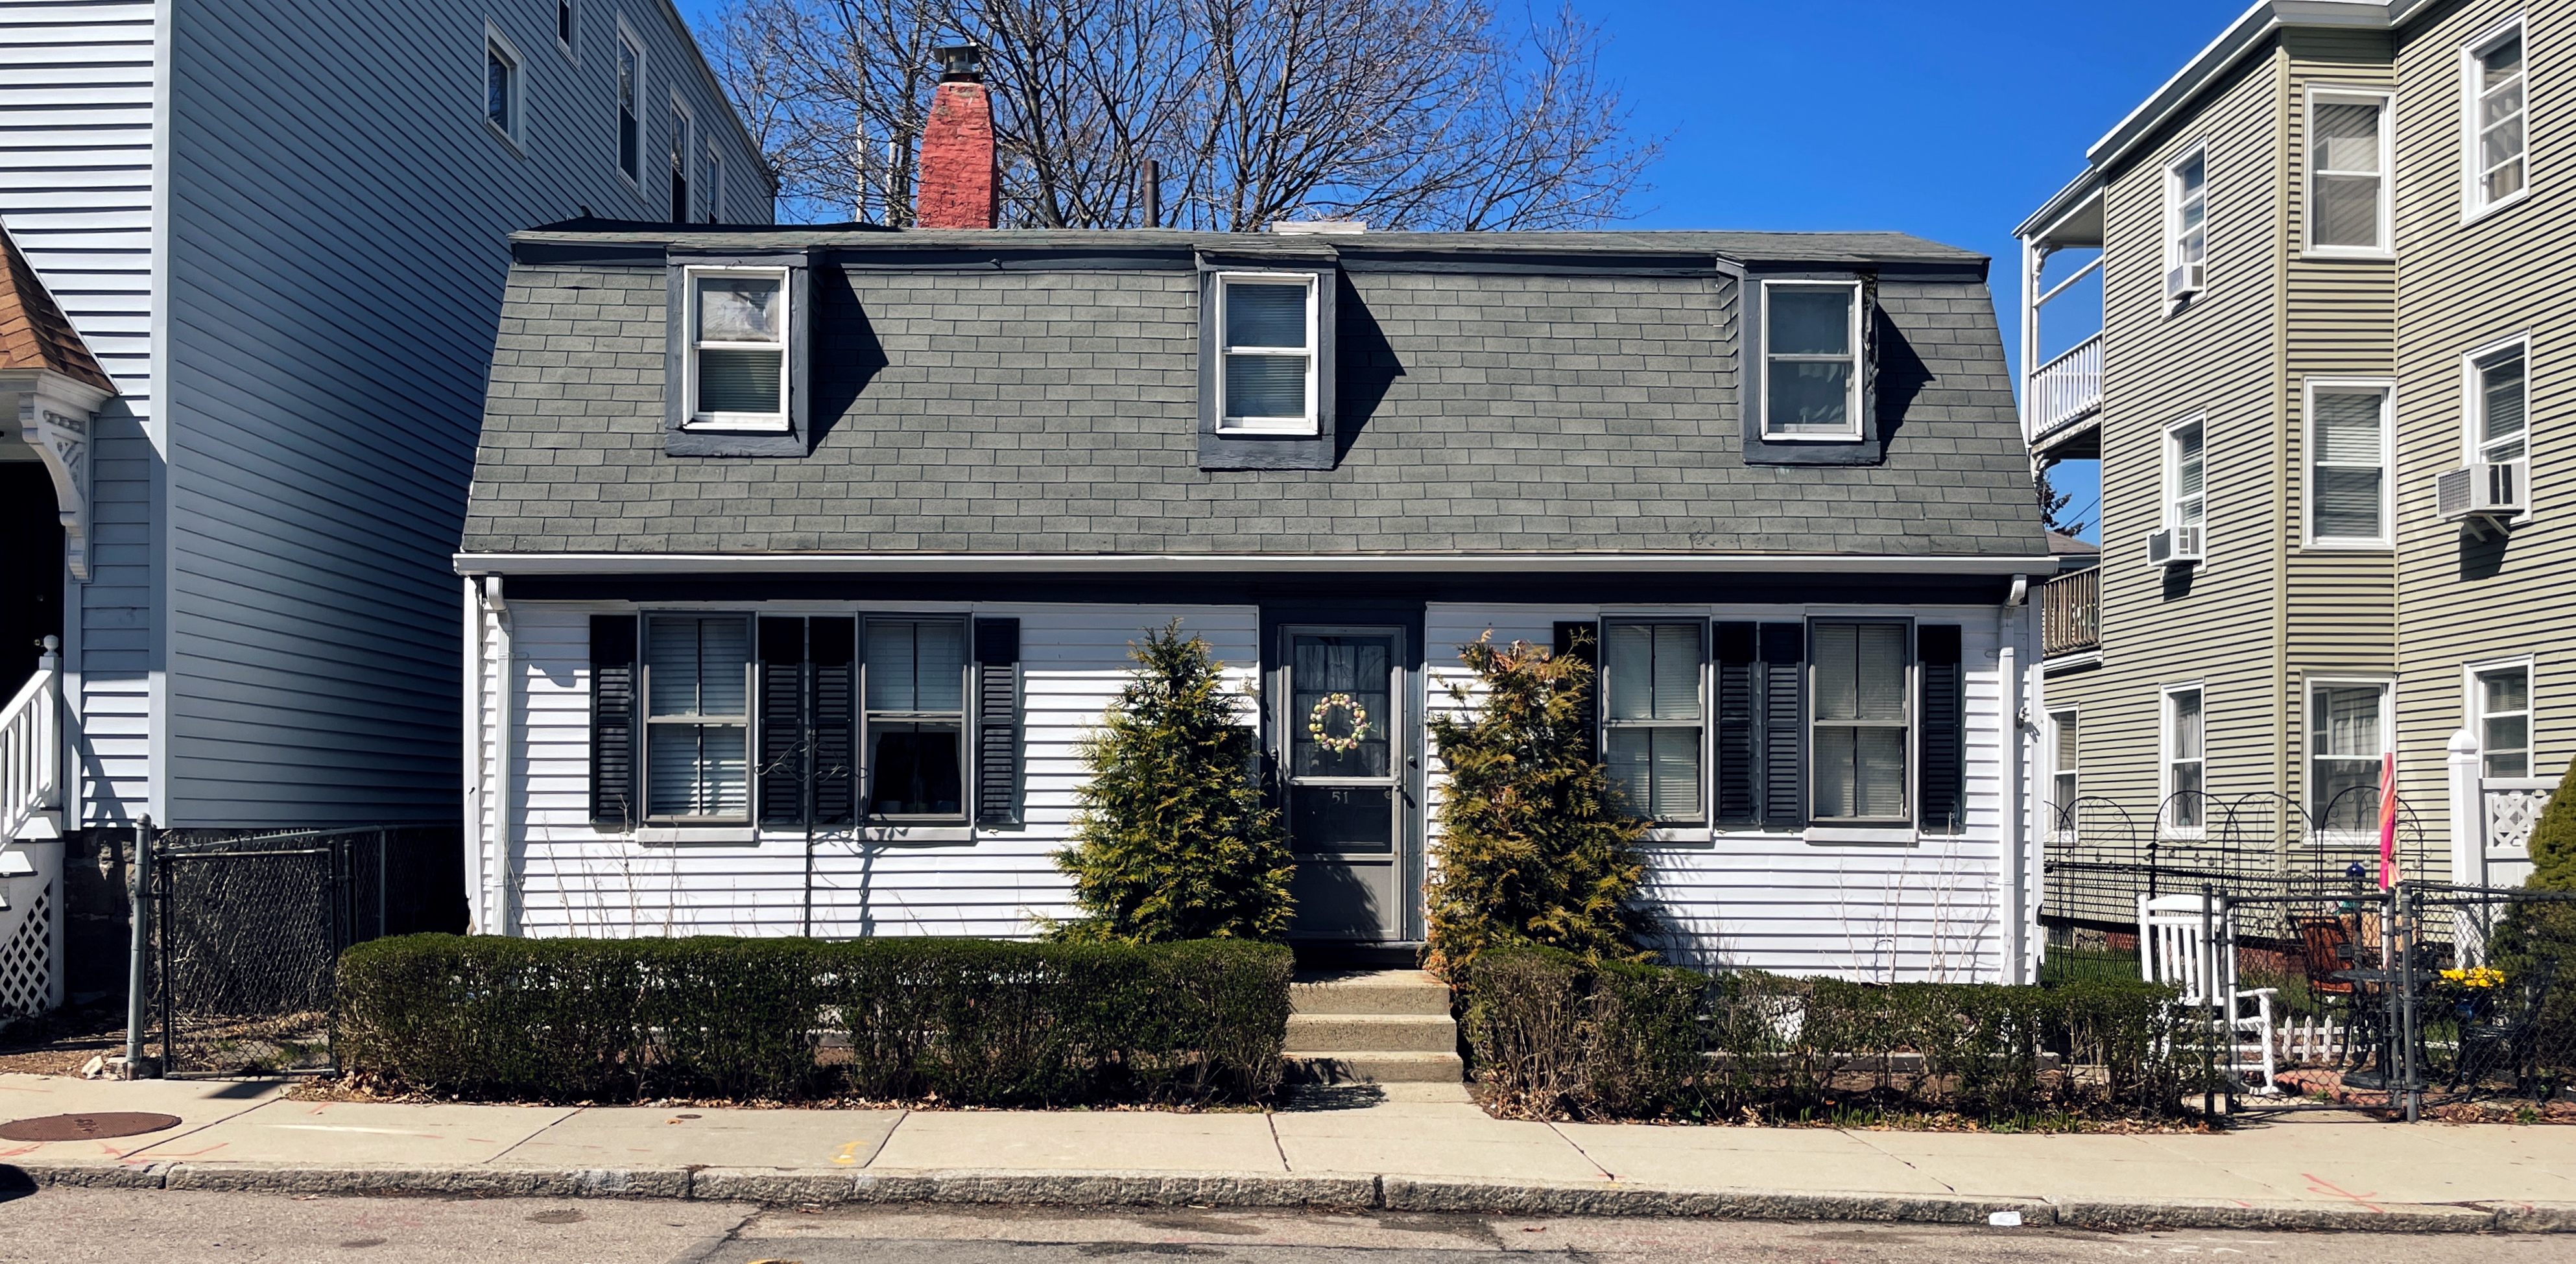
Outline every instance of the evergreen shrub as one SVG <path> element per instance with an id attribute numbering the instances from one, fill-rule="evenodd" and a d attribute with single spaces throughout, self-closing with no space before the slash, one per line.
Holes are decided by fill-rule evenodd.
<path id="1" fill-rule="evenodd" d="M 1646 865 L 1639 848 L 1649 823 L 1630 814 L 1591 748 L 1593 668 L 1578 657 L 1519 642 L 1497 648 L 1488 637 L 1460 647 L 1461 660 L 1478 679 L 1478 692 L 1455 689 L 1459 701 L 1476 700 L 1467 714 L 1432 716 L 1429 729 L 1445 771 L 1439 810 L 1440 830 L 1425 891 L 1429 923 L 1428 965 L 1439 971 L 1465 966 L 1487 950 L 1524 945 L 1564 949 L 1594 963 L 1647 960 L 1651 918 L 1638 902 Z"/>
<path id="2" fill-rule="evenodd" d="M 915 938 L 846 941 L 722 938 L 599 940 L 413 935 L 355 945 L 339 962 L 339 1052 L 344 1069 L 396 1086 L 456 1097 L 571 1102 L 687 1097 L 775 1100 L 936 1098 L 957 1104 L 1037 1105 L 1116 1100 L 1262 1100 L 1280 1080 L 1293 960 L 1286 947 L 1233 940 L 1148 945 Z"/>
<path id="3" fill-rule="evenodd" d="M 1089 774 L 1080 787 L 1072 846 L 1054 858 L 1073 879 L 1073 898 L 1084 916 L 1053 927 L 1056 938 L 1146 943 L 1218 938 L 1273 940 L 1287 930 L 1292 904 L 1288 887 L 1295 868 L 1278 812 L 1266 803 L 1256 775 L 1257 735 L 1242 723 L 1246 700 L 1226 685 L 1221 664 L 1197 635 L 1183 637 L 1177 620 L 1130 648 L 1137 667 L 1095 734 L 1079 750 Z"/>
<path id="4" fill-rule="evenodd" d="M 1488 1101 L 1506 1113 L 1535 1117 L 1621 1118 L 1818 1119 L 1856 1111 L 1947 1112 L 2000 1121 L 2035 1116 L 2156 1116 L 2173 1113 L 2197 1070 L 2176 1057 L 2170 990 L 2125 982 L 2075 983 L 2047 988 L 1974 984 L 1869 985 L 1822 978 L 1795 979 L 1749 971 L 1704 975 L 1684 969 L 1586 960 L 1560 950 L 1519 948 L 1488 951 L 1458 971 L 1461 1025 L 1476 1078 Z"/>

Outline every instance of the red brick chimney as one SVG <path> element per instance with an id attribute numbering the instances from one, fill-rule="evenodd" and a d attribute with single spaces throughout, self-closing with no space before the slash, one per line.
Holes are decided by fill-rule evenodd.
<path id="1" fill-rule="evenodd" d="M 998 222 L 998 170 L 990 99 L 982 78 L 982 49 L 972 44 L 937 49 L 943 71 L 923 134 L 919 163 L 916 226 L 931 229 L 992 229 Z"/>

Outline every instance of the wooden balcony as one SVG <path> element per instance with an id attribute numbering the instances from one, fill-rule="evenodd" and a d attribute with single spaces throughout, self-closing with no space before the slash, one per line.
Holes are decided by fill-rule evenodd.
<path id="1" fill-rule="evenodd" d="M 2052 438 L 2099 414 L 2102 404 L 2103 334 L 2097 333 L 2031 373 L 2026 386 L 2026 422 L 2033 448 L 2047 446 Z"/>
<path id="2" fill-rule="evenodd" d="M 2039 587 L 2043 658 L 2096 650 L 2100 647 L 2099 612 L 2099 568 L 2071 572 L 2046 581 Z"/>

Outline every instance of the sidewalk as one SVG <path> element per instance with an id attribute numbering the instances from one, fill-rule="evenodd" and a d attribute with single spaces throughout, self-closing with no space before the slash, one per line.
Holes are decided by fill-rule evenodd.
<path id="1" fill-rule="evenodd" d="M 2220 1135 L 2021 1135 L 1502 1122 L 1488 1118 L 1451 1085 L 1339 1091 L 1276 1113 L 720 1110 L 293 1102 L 266 1081 L 114 1082 L 0 1074 L 0 1119 L 132 1110 L 179 1116 L 179 1126 L 133 1139 L 0 1144 L 0 1162 L 45 1183 L 304 1193 L 387 1191 L 743 1200 L 781 1203 L 896 1202 L 1378 1207 L 1390 1210 L 1988 1223 L 1993 1213 L 2018 1213 L 2022 1225 L 2439 1231 L 2576 1231 L 2576 1128 L 2379 1123 L 2348 1116 L 2309 1116 Z"/>

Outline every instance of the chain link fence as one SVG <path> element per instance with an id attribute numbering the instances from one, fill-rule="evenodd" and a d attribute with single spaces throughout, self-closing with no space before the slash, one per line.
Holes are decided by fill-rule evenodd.
<path id="1" fill-rule="evenodd" d="M 257 834 L 163 831 L 150 838 L 151 930 L 146 956 L 150 1020 L 158 1029 L 163 1074 L 268 1074 L 333 1069 L 332 1020 L 337 957 L 347 946 L 384 935 L 454 927 L 458 834 L 452 827 L 378 827 Z"/>

